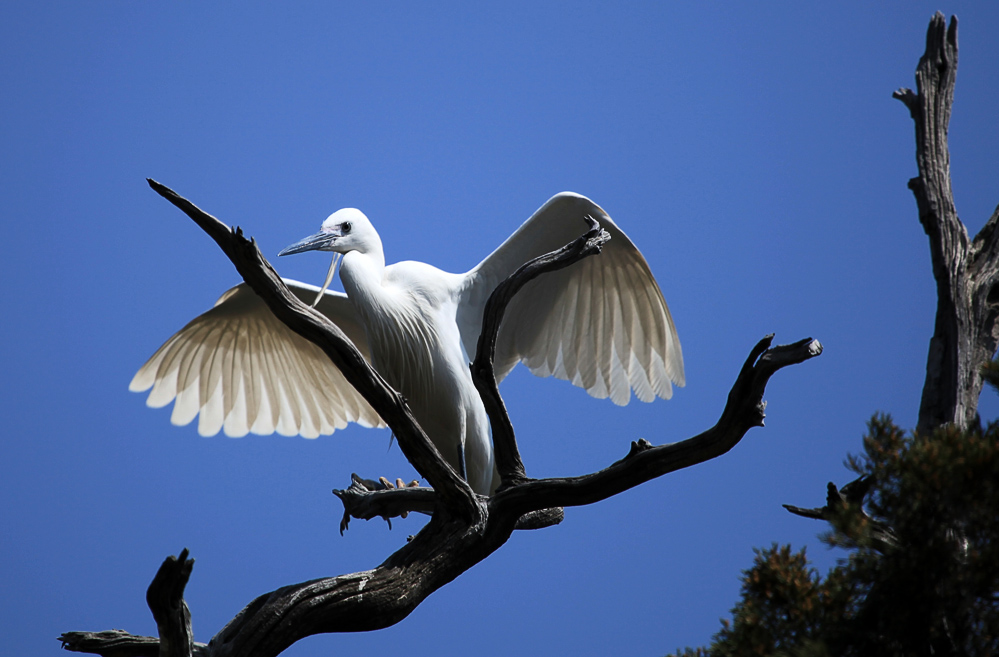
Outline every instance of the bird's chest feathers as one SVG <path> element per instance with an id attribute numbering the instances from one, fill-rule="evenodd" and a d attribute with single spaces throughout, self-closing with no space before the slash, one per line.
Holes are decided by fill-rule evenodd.
<path id="1" fill-rule="evenodd" d="M 375 369 L 415 405 L 441 395 L 450 395 L 454 379 L 455 347 L 460 351 L 460 341 L 455 320 L 455 305 L 448 295 L 442 293 L 431 279 L 402 275 L 384 267 L 380 273 L 362 263 L 348 263 L 346 256 L 341 273 L 345 291 L 364 325 Z M 457 361 L 465 366 L 459 353 Z"/>

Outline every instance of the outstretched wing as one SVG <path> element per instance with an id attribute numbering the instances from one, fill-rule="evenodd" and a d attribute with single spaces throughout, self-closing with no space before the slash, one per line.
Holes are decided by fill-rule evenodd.
<path id="1" fill-rule="evenodd" d="M 519 362 L 524 362 L 533 374 L 567 379 L 597 398 L 609 397 L 619 406 L 628 403 L 632 389 L 641 401 L 671 397 L 673 384 L 684 385 L 684 371 L 680 345 L 668 307 L 644 257 L 625 234 L 598 205 L 583 196 L 565 192 L 550 199 L 501 246 L 466 275 L 458 319 L 466 352 L 474 355 L 485 303 L 493 288 L 528 260 L 563 246 L 588 230 L 583 218 L 590 214 L 612 236 L 601 252 L 567 268 L 540 276 L 522 289 L 509 305 L 498 335 L 495 362 L 497 376 L 501 379 Z"/>
<path id="2" fill-rule="evenodd" d="M 221 428 L 227 436 L 239 437 L 251 433 L 293 435 L 314 438 L 343 428 L 351 421 L 367 426 L 385 426 L 381 419 L 319 348 L 285 327 L 250 288 L 242 283 L 223 294 L 212 309 L 197 317 L 162 345 L 130 382 L 129 389 L 138 393 L 152 388 L 146 403 L 151 407 L 162 407 L 176 399 L 171 418 L 174 425 L 186 425 L 199 415 L 198 432 L 205 436 L 216 435 Z M 370 359 L 365 333 L 344 294 L 327 291 L 317 308 L 341 328 L 365 356 Z M 292 292 L 310 304 L 320 288 L 285 279 Z"/>

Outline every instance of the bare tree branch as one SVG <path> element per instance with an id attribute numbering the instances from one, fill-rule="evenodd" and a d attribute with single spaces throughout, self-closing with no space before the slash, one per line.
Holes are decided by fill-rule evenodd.
<path id="1" fill-rule="evenodd" d="M 424 487 L 410 488 L 381 488 L 371 484 L 375 483 L 352 474 L 352 484 L 346 489 L 334 489 L 333 493 L 340 499 L 344 507 L 344 514 L 340 524 L 341 535 L 346 531 L 351 517 L 359 519 L 369 520 L 379 516 L 391 524 L 390 519 L 394 517 L 402 517 L 411 512 L 432 514 L 436 506 L 435 491 L 431 488 Z"/>
<path id="2" fill-rule="evenodd" d="M 721 417 L 714 427 L 692 438 L 676 443 L 654 447 L 648 443 L 633 443 L 632 449 L 625 458 L 596 473 L 576 477 L 533 480 L 496 493 L 490 501 L 490 513 L 510 513 L 519 514 L 546 508 L 586 505 L 600 501 L 658 477 L 718 457 L 733 448 L 751 427 L 763 425 L 765 403 L 762 398 L 765 387 L 771 375 L 781 368 L 818 356 L 822 350 L 820 342 L 809 338 L 790 345 L 769 348 L 773 338 L 772 334 L 760 341 L 752 351 L 729 394 L 729 398 Z"/>
<path id="3" fill-rule="evenodd" d="M 385 628 L 402 620 L 426 598 L 502 546 L 515 529 L 548 526 L 561 520 L 560 507 L 586 504 L 599 501 L 661 475 L 709 460 L 731 449 L 754 426 L 762 426 L 764 415 L 763 391 L 771 375 L 781 368 L 818 356 L 822 347 L 811 338 L 791 345 L 769 348 L 773 336 L 768 336 L 755 346 L 738 376 L 722 415 L 715 427 L 691 439 L 657 448 L 646 442 L 635 443 L 628 456 L 598 473 L 572 478 L 532 480 L 513 485 L 491 497 L 483 522 L 469 523 L 437 512 L 413 539 L 374 570 L 287 586 L 255 599 L 208 643 L 207 654 L 214 656 L 273 657 L 300 639 L 319 633 L 364 631 Z M 89 635 L 91 643 L 67 641 L 67 649 L 100 654 L 112 654 L 94 642 L 97 635 Z M 378 492 L 382 496 L 425 494 L 420 488 Z M 119 645 L 126 639 L 146 645 L 150 639 L 117 635 L 112 638 Z"/>
<path id="4" fill-rule="evenodd" d="M 400 517 L 405 518 L 408 513 L 415 512 L 431 515 L 435 507 L 434 492 L 432 488 L 423 487 L 409 488 L 388 488 L 375 486 L 373 481 L 363 479 L 353 474 L 351 487 L 342 490 L 336 489 L 332 492 L 340 499 L 344 506 L 344 512 L 340 525 L 341 536 L 348 528 L 350 519 L 354 518 L 368 520 L 379 517 L 387 521 L 391 529 L 391 518 Z M 538 529 L 558 524 L 564 519 L 564 511 L 560 508 L 551 508 L 526 513 L 518 519 L 515 530 Z"/>
<path id="5" fill-rule="evenodd" d="M 983 371 L 995 354 L 999 335 L 999 206 L 972 241 L 958 216 L 952 194 L 947 137 L 954 96 L 958 58 L 957 19 L 952 17 L 949 27 L 942 13 L 936 12 L 927 28 L 926 49 L 916 68 L 917 92 L 903 87 L 892 94 L 907 106 L 915 125 L 916 157 L 919 175 L 907 183 L 915 197 L 921 224 L 928 237 L 938 299 L 934 333 L 931 339 L 917 427 L 918 432 L 928 436 L 939 426 L 952 425 L 963 430 L 977 424 L 978 402 L 984 380 Z M 863 476 L 839 490 L 829 482 L 825 507 L 807 508 L 784 504 L 789 513 L 827 521 L 842 534 L 858 541 L 867 541 L 881 552 L 898 546 L 891 528 L 871 518 L 863 509 L 863 499 L 872 482 Z"/>
<path id="6" fill-rule="evenodd" d="M 478 516 L 480 511 L 471 488 L 446 462 L 418 424 L 401 395 L 390 387 L 368 363 L 344 333 L 326 317 L 295 297 L 260 252 L 254 241 L 245 239 L 239 227 L 231 229 L 168 188 L 152 180 L 147 180 L 151 187 L 195 221 L 220 247 L 233 263 L 247 284 L 263 299 L 274 314 L 292 330 L 321 348 L 392 430 L 405 456 L 438 493 L 438 501 L 450 512 L 470 520 Z"/>
<path id="7" fill-rule="evenodd" d="M 895 533 L 890 526 L 871 517 L 864 509 L 864 500 L 874 485 L 874 478 L 870 475 L 863 475 L 845 485 L 839 490 L 833 482 L 828 482 L 826 503 L 823 507 L 813 508 L 803 508 L 787 504 L 781 505 L 790 513 L 803 517 L 828 521 L 837 532 L 858 544 L 866 544 L 883 553 L 887 552 L 899 546 Z"/>
<path id="8" fill-rule="evenodd" d="M 63 633 L 59 638 L 64 649 L 70 651 L 101 655 L 105 657 L 158 657 L 160 649 L 160 639 L 155 637 L 132 635 L 122 630 L 110 630 L 99 632 L 71 632 Z M 208 655 L 207 644 L 199 643 L 193 643 L 193 654 L 199 657 Z"/>
<path id="9" fill-rule="evenodd" d="M 591 217 L 586 217 L 589 230 L 576 240 L 557 251 L 537 257 L 519 268 L 492 292 L 485 307 L 482 327 L 477 344 L 475 360 L 470 367 L 473 381 L 483 401 L 491 422 L 492 434 L 498 469 L 501 479 L 500 488 L 526 480 L 526 473 L 518 448 L 513 427 L 499 392 L 493 365 L 497 336 L 506 308 L 520 289 L 527 283 L 542 274 L 562 269 L 586 257 L 600 252 L 603 244 L 610 240 L 610 235 Z"/>
<path id="10" fill-rule="evenodd" d="M 406 457 L 435 485 L 433 489 L 411 488 L 380 490 L 355 477 L 350 488 L 336 492 L 346 508 L 343 530 L 349 517 L 393 517 L 413 510 L 432 513 L 430 520 L 415 537 L 373 570 L 293 584 L 256 598 L 222 629 L 205 648 L 195 643 L 190 651 L 197 655 L 253 657 L 273 657 L 301 639 L 318 633 L 366 631 L 388 627 L 402 620 L 428 596 L 500 548 L 516 529 L 535 529 L 559 523 L 564 515 L 561 507 L 594 503 L 664 474 L 714 458 L 733 448 L 751 427 L 763 425 L 765 385 L 777 370 L 820 355 L 822 346 L 811 338 L 786 346 L 771 347 L 772 336 L 767 336 L 752 349 L 736 380 L 720 418 L 713 428 L 689 440 L 656 447 L 645 441 L 634 442 L 628 456 L 599 472 L 572 478 L 529 480 L 524 475 L 511 425 L 502 429 L 500 440 L 507 442 L 504 487 L 491 497 L 476 496 L 443 460 L 412 418 L 402 398 L 387 386 L 336 327 L 292 295 L 253 244 L 160 184 L 149 182 L 156 190 L 199 223 L 217 241 L 246 280 L 288 327 L 319 345 L 394 430 Z M 117 632 L 93 634 L 73 633 L 62 635 L 66 649 L 105 655 L 158 654 L 163 642 Z M 516 293 L 517 277 L 535 276 L 546 268 L 557 268 L 597 250 L 607 238 L 595 228 L 561 252 L 545 256 L 508 279 L 508 295 Z M 495 387 L 490 350 L 484 345 L 473 369 L 480 380 Z M 487 341 L 494 339 L 504 303 L 501 292 L 492 315 L 487 312 Z M 153 584 L 171 593 L 171 609 L 186 608 L 180 596 L 183 586 Z M 189 562 L 183 552 L 180 560 L 163 564 L 167 571 Z M 490 414 L 495 427 L 510 421 L 503 415 Z M 186 582 L 184 565 L 177 574 Z"/>
<path id="11" fill-rule="evenodd" d="M 188 558 L 189 552 L 185 547 L 178 557 L 169 556 L 163 563 L 147 590 L 147 603 L 157 624 L 159 636 L 159 657 L 192 657 L 194 643 L 190 612 L 183 598 L 184 591 L 193 568 L 194 560 Z"/>
<path id="12" fill-rule="evenodd" d="M 908 182 L 916 200 L 920 221 L 929 239 L 933 271 L 937 284 L 938 303 L 934 333 L 930 345 L 917 429 L 924 434 L 945 423 L 965 428 L 976 423 L 978 400 L 983 382 L 981 368 L 995 353 L 999 338 L 999 229 L 999 211 L 993 215 L 972 242 L 957 214 L 952 194 L 947 136 L 953 102 L 958 60 L 957 18 L 952 17 L 949 27 L 939 11 L 931 20 L 927 32 L 926 49 L 916 69 L 917 92 L 903 88 L 892 94 L 907 106 L 915 124 L 916 154 L 919 175 Z"/>
<path id="13" fill-rule="evenodd" d="M 195 560 L 187 558 L 189 553 L 186 547 L 178 557 L 170 556 L 166 558 L 147 590 L 147 602 L 157 624 L 159 637 L 137 636 L 118 629 L 100 632 L 66 632 L 59 637 L 63 648 L 67 650 L 101 655 L 107 657 L 201 657 L 209 654 L 207 645 L 193 642 L 190 611 L 182 597 Z"/>

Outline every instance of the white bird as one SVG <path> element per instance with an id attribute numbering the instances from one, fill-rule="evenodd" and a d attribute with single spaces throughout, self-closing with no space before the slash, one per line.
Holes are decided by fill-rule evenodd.
<path id="1" fill-rule="evenodd" d="M 599 254 L 529 282 L 510 303 L 499 331 L 494 362 L 499 381 L 520 361 L 534 374 L 569 380 L 595 397 L 626 405 L 633 391 L 641 401 L 672 397 L 672 384 L 685 384 L 681 349 L 670 313 L 644 256 L 601 208 L 582 195 L 564 193 L 554 196 L 497 249 L 466 274 L 451 274 L 421 262 L 405 261 L 386 267 L 381 240 L 367 217 L 357 209 L 340 209 L 324 221 L 320 232 L 283 250 L 280 255 L 316 250 L 335 252 L 323 289 L 286 279 L 293 292 L 307 302 L 318 292 L 317 307 L 346 333 L 379 373 L 406 397 L 415 417 L 449 464 L 465 477 L 475 492 L 490 493 L 498 484 L 488 419 L 467 367 L 477 345 L 485 303 L 495 287 L 526 261 L 560 247 L 586 232 L 585 215 L 593 216 L 612 237 Z M 169 339 L 133 377 L 130 391 L 151 390 L 146 404 L 159 408 L 176 399 L 170 421 L 183 426 L 200 414 L 198 429 L 202 435 L 215 435 L 221 428 L 229 436 L 278 433 L 313 438 L 355 422 L 368 426 L 385 426 L 381 419 L 318 348 L 285 327 L 245 283 L 225 292 L 212 309 L 198 317 Z M 326 289 L 341 254 L 340 276 L 346 295 Z"/>

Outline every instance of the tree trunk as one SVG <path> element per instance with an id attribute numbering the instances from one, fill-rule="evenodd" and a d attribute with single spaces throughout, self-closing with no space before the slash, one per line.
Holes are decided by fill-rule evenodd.
<path id="1" fill-rule="evenodd" d="M 924 433 L 948 424 L 964 429 L 977 424 L 977 406 L 983 383 L 982 368 L 994 355 L 999 341 L 999 230 L 999 207 L 972 242 L 957 214 L 952 195 L 947 134 L 953 101 L 958 59 L 957 19 L 953 16 L 949 27 L 939 11 L 931 20 L 927 33 L 926 49 L 916 69 L 917 91 L 901 88 L 892 95 L 907 106 L 915 123 L 916 157 L 919 175 L 908 182 L 916 200 L 920 221 L 929 239 L 931 257 L 938 297 L 934 334 L 930 341 L 926 376 L 920 407 L 917 431 Z"/>

